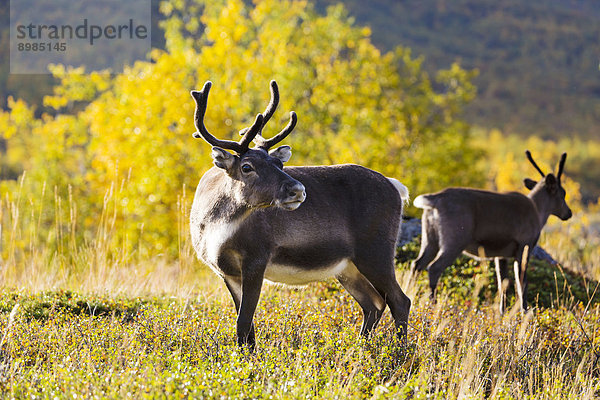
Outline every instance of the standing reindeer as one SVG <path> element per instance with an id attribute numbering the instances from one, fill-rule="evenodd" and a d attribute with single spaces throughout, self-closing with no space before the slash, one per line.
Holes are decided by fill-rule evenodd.
<path id="1" fill-rule="evenodd" d="M 239 132 L 244 136 L 239 142 L 216 139 L 203 125 L 211 82 L 206 82 L 202 90 L 190 92 L 196 101 L 195 122 L 197 130 L 195 137 L 201 137 L 212 145 L 213 167 L 202 176 L 197 188 L 191 211 L 191 236 L 197 255 L 223 279 L 234 301 L 237 313 L 237 340 L 239 345 L 256 346 L 253 318 L 264 280 L 299 286 L 335 276 L 360 305 L 364 315 L 361 334 L 366 335 L 377 325 L 387 304 L 390 308 L 400 337 L 405 339 L 411 302 L 398 285 L 394 270 L 395 243 L 401 220 L 403 201 L 408 198 L 408 191 L 400 182 L 358 165 L 313 166 L 309 167 L 283 167 L 283 163 L 291 158 L 290 146 L 282 146 L 269 150 L 293 130 L 297 120 L 295 113 L 290 112 L 290 122 L 281 132 L 270 139 L 263 138 L 261 132 L 277 107 L 279 99 L 277 84 L 271 81 L 271 101 L 263 114 L 258 114 L 252 126 Z M 252 140 L 256 145 L 253 149 L 248 148 Z"/>
<path id="2" fill-rule="evenodd" d="M 530 250 L 536 245 L 542 229 L 550 215 L 555 215 L 564 221 L 572 217 L 572 212 L 565 202 L 565 191 L 560 183 L 566 159 L 566 152 L 560 159 L 557 175 L 550 174 L 545 175 L 533 159 L 530 152 L 526 151 L 526 156 L 543 178 L 539 183 L 527 178 L 523 182 L 531 192 L 526 196 L 516 192 L 500 193 L 464 188 L 449 188 L 437 193 L 418 196 L 414 201 L 415 206 L 424 210 L 422 217 L 422 242 L 419 255 L 412 265 L 413 273 L 427 268 L 432 298 L 434 297 L 437 284 L 442 273 L 462 252 L 472 257 L 494 258 L 500 298 L 500 313 L 504 313 L 504 292 L 503 283 L 507 278 L 507 258 L 514 258 L 515 281 L 522 312 L 527 309 L 526 293 L 527 289 L 526 270 Z"/>

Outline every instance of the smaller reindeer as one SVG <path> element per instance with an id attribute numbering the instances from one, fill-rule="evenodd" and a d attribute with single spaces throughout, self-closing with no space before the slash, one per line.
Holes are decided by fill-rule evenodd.
<path id="1" fill-rule="evenodd" d="M 564 221 L 572 217 L 572 212 L 565 201 L 565 191 L 560 183 L 566 159 L 566 152 L 561 156 L 556 177 L 551 173 L 545 175 L 533 159 L 530 152 L 526 151 L 527 158 L 541 175 L 543 179 L 538 182 L 528 179 L 523 180 L 525 185 L 531 192 L 526 196 L 517 192 L 501 193 L 465 188 L 448 188 L 438 193 L 421 195 L 414 200 L 414 205 L 424 210 L 422 217 L 422 242 L 419 255 L 412 265 L 413 273 L 427 268 L 430 282 L 431 296 L 434 297 L 437 284 L 442 272 L 463 252 L 467 255 L 475 258 L 494 259 L 500 298 L 500 313 L 504 313 L 504 290 L 503 283 L 507 278 L 507 259 L 513 258 L 516 287 L 522 311 L 527 309 L 526 293 L 527 289 L 526 270 L 530 250 L 536 245 L 542 229 L 550 215 L 554 215 Z"/>

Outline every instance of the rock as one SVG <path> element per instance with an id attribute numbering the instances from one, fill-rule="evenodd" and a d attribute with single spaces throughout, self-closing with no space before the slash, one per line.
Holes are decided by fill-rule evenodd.
<path id="1" fill-rule="evenodd" d="M 545 261 L 553 265 L 557 265 L 558 263 L 557 261 L 553 259 L 553 257 L 542 248 L 541 247 L 536 245 L 531 253 L 531 257 L 541 260 Z"/>
<path id="2" fill-rule="evenodd" d="M 401 231 L 398 238 L 398 246 L 401 246 L 414 240 L 414 238 L 421 234 L 421 220 L 417 218 L 407 218 L 402 221 Z M 539 246 L 535 246 L 531 253 L 531 257 L 544 261 L 557 266 L 558 263 L 549 253 Z"/>
<path id="3" fill-rule="evenodd" d="M 398 241 L 398 246 L 401 246 L 414 240 L 414 238 L 421 234 L 421 220 L 417 218 L 407 218 L 409 219 L 404 219 L 401 226 L 401 230 L 399 234 Z"/>

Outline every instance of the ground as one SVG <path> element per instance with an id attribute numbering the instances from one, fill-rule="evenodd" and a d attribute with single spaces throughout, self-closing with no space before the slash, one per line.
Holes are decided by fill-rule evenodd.
<path id="1" fill-rule="evenodd" d="M 437 303 L 429 302 L 425 272 L 420 275 L 416 283 L 408 284 L 408 260 L 419 245 L 411 242 L 402 249 L 396 275 L 413 302 L 407 344 L 397 342 L 389 310 L 370 338 L 359 338 L 361 314 L 356 302 L 333 280 L 299 288 L 265 285 L 256 316 L 258 349 L 251 354 L 235 345 L 235 312 L 224 284 L 202 265 L 169 275 L 193 285 L 193 289 L 138 295 L 132 290 L 88 292 L 52 290 L 5 289 L 0 302 L 0 390 L 4 397 L 26 398 L 154 398 L 159 397 L 232 398 L 454 398 L 467 396 L 474 398 L 593 398 L 600 395 L 599 305 L 582 297 L 593 283 L 541 262 L 534 269 L 542 271 L 532 292 L 536 291 L 537 305 L 524 315 L 515 306 L 504 316 L 497 315 L 495 292 L 488 268 L 462 258 L 444 274 Z"/>

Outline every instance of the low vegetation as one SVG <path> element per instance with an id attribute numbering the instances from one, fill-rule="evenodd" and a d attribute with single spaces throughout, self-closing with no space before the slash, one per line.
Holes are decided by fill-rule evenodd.
<path id="1" fill-rule="evenodd" d="M 362 315 L 354 300 L 334 280 L 299 288 L 265 285 L 256 316 L 258 348 L 252 355 L 238 347 L 235 341 L 235 312 L 224 284 L 206 268 L 194 263 L 193 258 L 169 267 L 158 261 L 141 272 L 135 264 L 123 265 L 123 275 L 135 275 L 112 290 L 103 281 L 88 287 L 88 293 L 71 291 L 80 279 L 89 281 L 96 272 L 79 269 L 66 274 L 54 289 L 35 290 L 15 276 L 6 276 L 10 284 L 0 295 L 0 394 L 18 398 L 83 398 L 230 397 L 321 398 L 454 398 L 467 396 L 475 398 L 593 398 L 600 394 L 600 310 L 594 282 L 556 266 L 537 261 L 531 264 L 530 296 L 534 308 L 523 316 L 515 306 L 503 317 L 497 311 L 493 270 L 470 260 L 460 259 L 442 275 L 437 303 L 429 302 L 426 273 L 420 274 L 415 282 L 408 285 L 409 263 L 418 250 L 418 240 L 400 248 L 396 276 L 413 300 L 407 345 L 397 341 L 389 311 L 370 339 L 359 338 L 358 331 Z M 509 291 L 509 305 L 516 304 Z M 51 276 L 39 281 L 51 284 Z M 144 285 L 135 284 L 145 277 Z"/>

